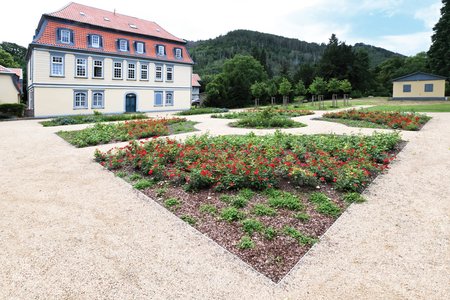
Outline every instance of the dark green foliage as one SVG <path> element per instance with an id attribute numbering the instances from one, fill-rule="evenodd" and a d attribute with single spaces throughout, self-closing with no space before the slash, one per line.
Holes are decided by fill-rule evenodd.
<path id="1" fill-rule="evenodd" d="M 199 211 L 202 213 L 213 215 L 215 215 L 217 213 L 217 209 L 214 205 L 210 204 L 204 204 L 200 206 Z"/>
<path id="2" fill-rule="evenodd" d="M 176 115 L 196 115 L 201 114 L 220 113 L 224 113 L 229 111 L 228 109 L 224 108 L 205 107 L 202 107 L 198 108 L 192 108 L 188 110 L 182 111 L 175 114 Z"/>
<path id="3" fill-rule="evenodd" d="M 443 6 L 441 9 L 441 16 L 439 20 L 433 29 L 434 33 L 432 37 L 432 44 L 428 52 L 430 65 L 432 70 L 435 74 L 441 75 L 446 77 L 450 77 L 450 9 L 450 0 L 442 0 Z"/>
<path id="4" fill-rule="evenodd" d="M 2 65 L 6 67 L 13 67 L 22 68 L 26 73 L 26 56 L 27 48 L 21 46 L 14 43 L 7 42 L 4 42 L 0 43 L 0 48 L 11 55 L 13 62 L 13 63 L 8 65 L 4 64 L 0 61 L 0 65 Z M 26 78 L 26 76 L 23 77 Z"/>
<path id="5" fill-rule="evenodd" d="M 222 107 L 230 108 L 247 106 L 252 104 L 252 96 L 250 92 L 250 88 L 253 83 L 263 81 L 267 79 L 267 74 L 261 64 L 251 56 L 237 55 L 229 60 L 225 61 L 221 73 L 214 77 L 210 83 L 206 86 L 206 90 L 208 97 L 206 104 L 209 106 Z"/>
<path id="6" fill-rule="evenodd" d="M 143 190 L 147 188 L 151 187 L 155 184 L 153 182 L 147 179 L 141 179 L 136 183 L 135 183 L 133 187 L 139 190 Z"/>
<path id="7" fill-rule="evenodd" d="M 233 207 L 230 207 L 222 209 L 221 214 L 221 218 L 226 221 L 231 222 L 240 220 L 244 218 L 245 217 L 245 213 L 242 212 L 237 209 L 238 208 Z"/>
<path id="8" fill-rule="evenodd" d="M 276 214 L 276 210 L 266 205 L 262 204 L 256 204 L 253 208 L 252 213 L 259 216 L 275 216 Z"/>
<path id="9" fill-rule="evenodd" d="M 127 114 L 105 115 L 95 111 L 94 115 L 86 115 L 68 116 L 60 117 L 47 121 L 40 122 L 44 127 L 51 126 L 71 125 L 76 124 L 95 123 L 100 122 L 121 121 L 143 119 L 149 118 L 144 114 L 136 113 L 138 114 Z"/>
<path id="10" fill-rule="evenodd" d="M 276 229 L 272 227 L 266 227 L 264 230 L 264 234 L 265 238 L 269 240 L 273 240 L 277 235 L 278 234 Z"/>
<path id="11" fill-rule="evenodd" d="M 232 201 L 231 205 L 234 207 L 238 208 L 242 208 L 246 206 L 247 206 L 248 200 L 243 197 L 240 196 L 236 196 Z"/>
<path id="12" fill-rule="evenodd" d="M 315 243 L 316 241 L 317 240 L 313 238 L 305 235 L 300 232 L 294 228 L 289 226 L 285 226 L 283 229 L 283 233 L 288 236 L 289 236 L 294 239 L 300 244 L 305 245 L 311 245 Z"/>
<path id="13" fill-rule="evenodd" d="M 192 226 L 196 224 L 197 220 L 192 216 L 188 215 L 182 215 L 180 218 L 184 221 L 188 223 L 188 224 Z"/>
<path id="14" fill-rule="evenodd" d="M 246 219 L 242 221 L 242 227 L 243 231 L 250 235 L 251 235 L 255 232 L 260 232 L 264 229 L 264 225 L 260 221 L 253 219 Z"/>
<path id="15" fill-rule="evenodd" d="M 307 222 L 310 218 L 310 216 L 306 213 L 300 212 L 302 213 L 297 213 L 293 215 L 293 217 L 303 222 Z"/>
<path id="16" fill-rule="evenodd" d="M 180 201 L 178 199 L 174 198 L 170 198 L 166 200 L 165 200 L 164 204 L 166 205 L 164 206 L 171 208 L 169 207 L 174 207 L 180 205 Z"/>
<path id="17" fill-rule="evenodd" d="M 0 65 L 1 65 L 8 68 L 16 68 L 20 67 L 18 63 L 14 61 L 14 59 L 12 55 L 4 50 L 0 48 Z"/>
<path id="18" fill-rule="evenodd" d="M 14 116 L 18 117 L 22 117 L 25 109 L 27 107 L 23 104 L 19 103 L 7 103 L 3 104 L 0 104 L 0 118 L 3 117 L 10 117 Z"/>
<path id="19" fill-rule="evenodd" d="M 245 235 L 247 236 L 243 236 L 237 245 L 238 248 L 241 249 L 245 250 L 246 249 L 251 249 L 255 247 L 255 245 L 254 243 L 249 236 Z"/>
<path id="20" fill-rule="evenodd" d="M 317 192 L 310 194 L 310 201 L 316 204 L 316 209 L 319 213 L 335 217 L 339 215 L 341 211 L 339 207 L 330 200 L 325 194 Z"/>
<path id="21" fill-rule="evenodd" d="M 360 194 L 356 192 L 352 192 L 345 194 L 343 198 L 344 200 L 345 201 L 351 203 L 360 203 L 365 202 L 365 198 Z"/>
<path id="22" fill-rule="evenodd" d="M 269 206 L 276 208 L 282 208 L 292 210 L 299 210 L 303 207 L 298 197 L 288 192 L 272 189 L 268 189 L 266 193 L 268 197 L 268 202 Z"/>

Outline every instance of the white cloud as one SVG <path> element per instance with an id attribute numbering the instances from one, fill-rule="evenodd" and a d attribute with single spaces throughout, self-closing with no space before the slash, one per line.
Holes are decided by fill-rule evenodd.
<path id="1" fill-rule="evenodd" d="M 431 41 L 431 37 L 432 33 L 428 31 L 424 32 L 419 32 L 411 34 L 401 35 L 389 35 L 378 38 L 367 40 L 367 43 L 371 44 L 375 46 L 384 48 L 388 50 L 410 56 L 418 53 L 419 52 L 426 51 L 429 47 Z"/>
<path id="2" fill-rule="evenodd" d="M 415 12 L 414 17 L 416 19 L 423 21 L 425 25 L 427 28 L 432 29 L 439 19 L 440 15 L 440 9 L 442 5 L 443 4 L 439 1 L 431 5 L 431 6 L 419 9 Z"/>

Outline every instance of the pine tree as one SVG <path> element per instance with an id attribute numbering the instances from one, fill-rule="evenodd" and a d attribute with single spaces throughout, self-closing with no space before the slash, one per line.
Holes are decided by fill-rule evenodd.
<path id="1" fill-rule="evenodd" d="M 441 9 L 441 16 L 437 24 L 433 27 L 434 33 L 432 39 L 432 44 L 428 52 L 430 63 L 431 68 L 433 72 L 439 75 L 450 77 L 450 9 L 450 0 L 443 0 L 443 6 Z"/>

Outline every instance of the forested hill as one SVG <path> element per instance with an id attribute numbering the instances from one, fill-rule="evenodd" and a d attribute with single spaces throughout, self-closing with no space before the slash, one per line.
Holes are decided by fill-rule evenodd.
<path id="1" fill-rule="evenodd" d="M 188 42 L 188 49 L 195 62 L 194 71 L 203 76 L 219 73 L 224 60 L 231 58 L 237 54 L 250 54 L 264 64 L 270 75 L 289 74 L 293 74 L 300 64 L 311 63 L 313 64 L 319 61 L 326 47 L 325 43 L 319 44 L 306 42 L 295 39 L 270 34 L 247 30 L 236 30 L 230 32 L 225 35 L 212 39 L 193 42 Z M 376 66 L 392 56 L 402 56 L 384 49 L 359 43 L 355 45 L 355 49 L 364 49 L 368 52 L 371 66 Z"/>

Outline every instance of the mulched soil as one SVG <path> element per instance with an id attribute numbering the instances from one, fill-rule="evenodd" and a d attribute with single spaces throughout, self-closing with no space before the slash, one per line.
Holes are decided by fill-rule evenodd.
<path id="1" fill-rule="evenodd" d="M 237 191 L 218 192 L 211 189 L 192 192 L 187 192 L 180 186 L 172 186 L 166 182 L 159 182 L 154 186 L 141 191 L 146 195 L 168 209 L 178 217 L 189 216 L 194 218 L 196 222 L 191 225 L 204 234 L 257 270 L 275 282 L 279 282 L 296 264 L 313 245 L 302 245 L 293 238 L 282 233 L 283 227 L 288 226 L 293 227 L 304 235 L 319 239 L 335 221 L 339 216 L 334 217 L 318 213 L 315 208 L 315 204 L 309 201 L 309 195 L 314 192 L 321 192 L 327 195 L 333 203 L 341 208 L 341 214 L 350 205 L 342 200 L 344 193 L 337 191 L 329 184 L 325 183 L 315 188 L 295 187 L 286 181 L 281 183 L 278 189 L 295 194 L 299 199 L 303 206 L 302 210 L 294 211 L 278 207 L 276 216 L 258 216 L 252 213 L 253 207 L 257 204 L 267 204 L 267 196 L 262 192 L 257 192 L 244 208 L 238 209 L 246 214 L 246 218 L 256 219 L 262 222 L 266 228 L 271 226 L 277 230 L 278 234 L 273 240 L 269 240 L 261 233 L 256 232 L 250 236 L 256 246 L 251 249 L 241 249 L 237 246 L 242 237 L 246 235 L 240 221 L 228 222 L 220 218 L 220 212 L 223 208 L 230 207 L 230 203 L 225 202 L 220 199 L 220 195 L 238 195 Z M 200 207 L 206 204 L 212 205 L 217 208 L 217 213 L 212 214 L 199 211 Z M 310 215 L 309 221 L 300 221 L 292 216 L 300 212 Z M 164 201 L 170 198 L 175 198 L 181 203 L 173 207 L 167 207 Z M 402 140 L 390 154 L 397 154 L 407 144 Z M 132 169 L 122 170 L 129 174 L 133 173 Z M 375 174 L 370 180 L 376 179 Z"/>

